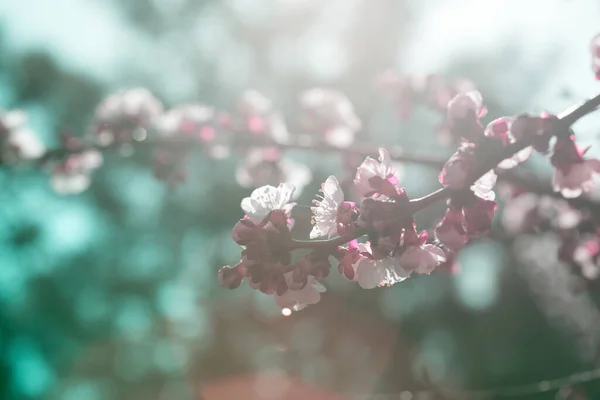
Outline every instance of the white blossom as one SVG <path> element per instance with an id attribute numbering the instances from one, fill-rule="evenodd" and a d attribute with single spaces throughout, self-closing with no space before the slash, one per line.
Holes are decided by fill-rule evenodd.
<path id="1" fill-rule="evenodd" d="M 363 289 L 371 289 L 382 286 L 391 286 L 406 279 L 410 276 L 410 272 L 402 268 L 398 257 L 388 257 L 376 260 L 368 258 L 363 256 L 356 264 L 356 270 L 355 279 Z M 370 243 L 358 245 L 359 251 L 371 253 Z"/>
<path id="2" fill-rule="evenodd" d="M 311 208 L 314 215 L 314 226 L 310 234 L 310 239 L 326 236 L 329 238 L 335 234 L 337 230 L 336 224 L 336 220 L 338 212 L 338 208 L 344 199 L 344 194 L 335 176 L 330 176 L 322 185 L 321 189 L 322 195 L 322 199 L 318 200 L 314 200 L 316 207 Z"/>
<path id="3" fill-rule="evenodd" d="M 379 148 L 379 157 L 378 161 L 368 156 L 358 168 L 354 179 L 354 183 L 360 194 L 364 196 L 374 192 L 370 183 L 370 179 L 376 177 L 383 179 L 393 179 L 395 170 L 392 167 L 391 158 L 388 151 L 383 148 Z"/>
<path id="4" fill-rule="evenodd" d="M 255 189 L 250 196 L 243 199 L 241 203 L 241 207 L 251 221 L 255 223 L 260 223 L 272 210 L 284 210 L 289 216 L 295 204 L 290 202 L 293 196 L 295 189 L 293 185 L 287 183 L 283 183 L 276 187 L 268 185 Z"/>

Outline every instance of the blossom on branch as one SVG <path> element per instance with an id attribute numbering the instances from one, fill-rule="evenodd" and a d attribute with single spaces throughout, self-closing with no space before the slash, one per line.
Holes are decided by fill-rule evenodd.
<path id="1" fill-rule="evenodd" d="M 404 271 L 413 272 L 420 274 L 429 274 L 441 263 L 445 261 L 446 257 L 444 251 L 440 248 L 431 244 L 427 244 L 428 235 L 425 230 L 418 235 L 413 229 L 408 229 L 404 231 L 403 240 L 403 245 L 399 252 L 399 263 Z"/>
<path id="2" fill-rule="evenodd" d="M 579 148 L 571 137 L 567 139 L 563 138 L 557 138 L 550 160 L 554 168 L 553 183 L 554 190 L 560 192 L 566 198 L 572 198 L 577 197 L 584 193 L 591 191 L 600 178 L 600 160 L 596 159 L 584 159 L 583 156 L 587 150 Z"/>
<path id="3" fill-rule="evenodd" d="M 288 218 L 292 210 L 296 203 L 290 203 L 295 190 L 294 185 L 284 183 L 276 187 L 268 185 L 254 190 L 250 196 L 243 199 L 241 203 L 241 207 L 249 220 L 255 223 L 260 223 L 264 218 L 268 216 L 271 211 L 278 210 L 283 210 Z"/>
<path id="4" fill-rule="evenodd" d="M 404 229 L 411 228 L 413 224 L 413 220 L 412 215 L 406 213 L 409 202 L 408 196 L 402 189 L 398 189 L 397 195 L 391 198 L 385 198 L 382 200 L 376 200 L 372 198 L 365 199 L 361 205 L 357 225 L 369 231 L 373 251 L 379 255 L 386 255 L 394 251 L 401 245 L 402 235 Z"/>
<path id="5" fill-rule="evenodd" d="M 334 258 L 335 256 L 339 262 L 338 267 L 338 272 L 345 277 L 350 280 L 356 280 L 356 273 L 357 265 L 361 258 L 361 254 L 359 248 L 359 244 L 357 240 L 351 240 L 347 245 L 347 247 L 339 247 L 334 254 Z"/>
<path id="6" fill-rule="evenodd" d="M 93 131 L 98 145 L 103 146 L 109 145 L 114 142 L 128 142 L 132 141 L 139 130 L 146 130 L 153 126 L 156 119 L 163 111 L 163 106 L 146 88 L 135 88 L 134 89 L 122 90 L 115 93 L 109 96 L 100 103 L 95 112 L 94 127 Z"/>
<path id="7" fill-rule="evenodd" d="M 27 117 L 25 113 L 21 111 L 0 111 L 0 125 L 1 155 L 2 161 L 9 163 L 15 163 L 19 161 L 33 160 L 41 157 L 44 153 L 46 149 L 43 143 L 33 131 L 27 127 Z"/>
<path id="8" fill-rule="evenodd" d="M 395 171 L 392 167 L 391 158 L 388 151 L 383 148 L 379 148 L 379 157 L 378 161 L 368 156 L 357 169 L 354 181 L 355 187 L 362 196 L 369 197 L 379 194 L 390 197 L 396 192 L 395 186 L 399 183 L 395 175 Z"/>
<path id="9" fill-rule="evenodd" d="M 485 129 L 485 136 L 500 140 L 504 146 L 506 146 L 519 140 L 522 140 L 524 135 L 524 131 L 519 129 L 513 130 L 512 127 L 517 118 L 511 117 L 502 117 L 490 122 Z M 527 160 L 533 152 L 532 146 L 528 146 L 519 151 L 511 157 L 504 160 L 498 164 L 498 168 L 505 169 L 510 169 Z M 522 126 L 522 124 L 517 124 L 518 126 Z"/>
<path id="10" fill-rule="evenodd" d="M 314 226 L 310 233 L 310 239 L 326 236 L 330 238 L 335 234 L 343 235 L 351 230 L 354 224 L 355 206 L 353 202 L 345 202 L 343 192 L 335 176 L 330 176 L 322 185 L 321 189 L 322 195 L 322 199 L 312 200 L 316 207 L 310 207 L 314 215 L 313 220 Z"/>
<path id="11" fill-rule="evenodd" d="M 410 272 L 404 270 L 400 264 L 399 258 L 387 256 L 382 258 L 376 258 L 371 248 L 371 244 L 368 242 L 365 244 L 358 244 L 358 248 L 361 254 L 361 257 L 356 266 L 356 280 L 363 289 L 372 289 L 376 287 L 387 286 L 391 286 L 406 279 L 410 276 Z"/>
<path id="12" fill-rule="evenodd" d="M 256 189 L 251 195 L 242 201 L 241 206 L 246 214 L 232 229 L 232 239 L 242 247 L 241 261 L 234 267 L 226 266 L 220 269 L 218 274 L 220 285 L 233 289 L 240 286 L 243 280 L 247 278 L 250 286 L 266 294 L 274 295 L 276 303 L 283 308 L 299 310 L 309 304 L 313 304 L 319 301 L 320 295 L 326 289 L 314 279 L 328 276 L 331 266 L 328 252 L 314 252 L 293 263 L 291 256 L 290 212 L 295 203 L 290 203 L 295 188 L 288 184 L 281 184 L 277 187 L 267 186 Z"/>

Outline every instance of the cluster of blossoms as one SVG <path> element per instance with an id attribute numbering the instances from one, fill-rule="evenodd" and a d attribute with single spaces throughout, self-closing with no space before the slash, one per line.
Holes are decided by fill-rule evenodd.
<path id="1" fill-rule="evenodd" d="M 490 122 L 485 128 L 481 121 L 486 113 L 480 93 L 473 91 L 459 94 L 448 102 L 446 123 L 455 142 L 460 143 L 458 149 L 445 164 L 439 175 L 439 181 L 444 188 L 439 197 L 448 199 L 445 215 L 435 228 L 435 236 L 431 239 L 426 230 L 418 233 L 413 214 L 428 205 L 427 198 L 411 200 L 399 183 L 388 151 L 380 147 L 378 160 L 368 157 L 357 167 L 352 186 L 361 198 L 356 202 L 345 201 L 342 189 L 337 179 L 332 175 L 323 183 L 320 196 L 314 201 L 312 239 L 327 237 L 325 242 L 297 242 L 290 234 L 293 186 L 288 184 L 260 187 L 241 203 L 246 216 L 234 227 L 232 235 L 235 241 L 243 247 L 241 261 L 235 267 L 225 266 L 218 272 L 221 285 L 232 288 L 238 287 L 246 277 L 251 287 L 273 295 L 281 307 L 298 310 L 319 300 L 324 287 L 316 280 L 328 276 L 334 260 L 337 264 L 339 273 L 366 289 L 393 285 L 408 278 L 413 274 L 429 274 L 441 265 L 452 264 L 456 253 L 472 239 L 486 234 L 490 231 L 497 206 L 493 189 L 497 180 L 496 170 L 510 169 L 527 160 L 535 150 L 543 154 L 550 153 L 550 138 L 557 136 L 549 157 L 554 170 L 553 186 L 565 197 L 574 197 L 590 191 L 598 177 L 600 160 L 583 158 L 585 151 L 578 147 L 569 128 L 562 125 L 557 117 L 551 115 L 503 117 Z M 311 253 L 299 260 L 293 261 L 292 251 L 299 248 L 312 249 Z"/>
<path id="2" fill-rule="evenodd" d="M 238 287 L 246 277 L 251 287 L 258 289 L 267 294 L 273 294 L 277 303 L 282 307 L 297 310 L 318 301 L 324 288 L 317 280 L 329 275 L 331 267 L 331 258 L 337 260 L 339 272 L 365 289 L 392 285 L 409 277 L 412 273 L 429 274 L 445 259 L 444 250 L 428 242 L 427 232 L 417 233 L 412 214 L 408 212 L 409 200 L 404 190 L 396 187 L 397 182 L 389 155 L 385 149 L 380 149 L 379 161 L 368 157 L 357 169 L 354 184 L 365 198 L 360 205 L 344 200 L 344 194 L 336 178 L 332 175 L 323 183 L 320 197 L 313 202 L 314 225 L 310 238 L 341 236 L 348 237 L 359 236 L 361 231 L 369 232 L 369 240 L 363 243 L 351 239 L 345 245 L 316 249 L 298 261 L 292 262 L 291 252 L 295 248 L 300 248 L 302 244 L 293 240 L 290 233 L 290 213 L 294 205 L 291 201 L 294 190 L 293 185 L 265 186 L 255 190 L 250 197 L 244 199 L 241 204 L 245 214 L 232 231 L 232 238 L 243 247 L 241 262 L 234 267 L 226 266 L 219 271 L 219 279 L 222 285 L 232 288 Z"/>
<path id="3" fill-rule="evenodd" d="M 181 105 L 168 109 L 146 88 L 135 88 L 119 91 L 106 97 L 96 108 L 92 122 L 86 135 L 82 137 L 64 137 L 58 149 L 48 149 L 32 129 L 28 129 L 25 113 L 18 111 L 0 111 L 1 163 L 10 164 L 27 161 L 37 161 L 51 172 L 50 184 L 55 191 L 62 194 L 76 194 L 88 188 L 94 171 L 102 165 L 102 150 L 115 147 L 123 156 L 131 155 L 142 142 L 154 143 L 153 170 L 157 178 L 174 184 L 186 180 L 187 162 L 194 148 L 199 148 L 210 158 L 219 159 L 230 157 L 234 148 L 242 160 L 236 173 L 236 179 L 241 186 L 251 188 L 276 184 L 282 181 L 292 183 L 296 188 L 295 194 L 299 195 L 303 187 L 312 180 L 312 173 L 309 167 L 290 158 L 281 149 L 286 146 L 313 147 L 320 144 L 342 149 L 351 146 L 362 125 L 349 99 L 338 91 L 318 88 L 308 90 L 298 98 L 301 111 L 296 124 L 307 133 L 292 136 L 283 118 L 275 109 L 271 100 L 255 90 L 248 90 L 241 94 L 231 111 L 219 111 L 206 105 L 194 103 Z"/>
<path id="4" fill-rule="evenodd" d="M 568 123 L 553 115 L 521 115 L 499 118 L 486 125 L 481 123 L 487 112 L 473 82 L 461 78 L 450 83 L 436 75 L 401 77 L 388 71 L 378 82 L 381 89 L 392 96 L 402 118 L 410 116 L 418 99 L 423 99 L 431 108 L 446 114 L 442 127 L 447 142 L 457 145 L 457 150 L 445 163 L 438 177 L 443 189 L 422 199 L 410 199 L 405 189 L 399 186 L 399 171 L 386 148 L 379 149 L 379 158 L 356 159 L 361 152 L 352 147 L 363 126 L 350 100 L 339 91 L 321 88 L 309 89 L 298 98 L 302 111 L 296 122 L 301 134 L 293 135 L 270 99 L 253 89 L 244 92 L 230 111 L 219 111 L 201 104 L 188 104 L 168 109 L 146 89 L 140 88 L 119 91 L 107 97 L 97 108 L 87 138 L 64 137 L 60 149 L 47 150 L 41 140 L 27 127 L 25 115 L 19 111 L 0 112 L 0 163 L 8 164 L 35 159 L 52 172 L 51 185 L 57 192 L 67 194 L 78 193 L 90 186 L 92 173 L 103 164 L 102 149 L 115 146 L 123 155 L 132 154 L 137 143 L 155 139 L 154 172 L 157 178 L 170 182 L 180 182 L 186 179 L 186 164 L 195 143 L 207 156 L 218 159 L 229 156 L 234 148 L 242 157 L 235 177 L 241 186 L 257 189 L 241 203 L 245 215 L 235 227 L 231 237 L 244 248 L 238 265 L 225 267 L 219 271 L 220 282 L 227 287 L 238 287 L 246 278 L 251 286 L 273 296 L 282 307 L 298 309 L 318 301 L 325 288 L 316 280 L 328 276 L 334 260 L 342 275 L 367 289 L 396 284 L 414 274 L 429 274 L 439 266 L 452 264 L 456 253 L 472 239 L 490 232 L 497 207 L 494 189 L 499 171 L 513 168 L 525 161 L 536 151 L 548 155 L 553 169 L 553 189 L 566 198 L 574 198 L 591 191 L 600 176 L 600 160 L 584 158 L 586 151 L 576 144 Z M 353 179 L 338 179 L 331 175 L 323 184 L 321 194 L 312 207 L 314 227 L 310 234 L 311 239 L 326 237 L 326 241 L 300 242 L 291 237 L 293 201 L 313 177 L 310 168 L 286 157 L 282 149 L 287 148 L 332 148 L 344 151 L 344 164 L 353 170 Z M 413 214 L 439 199 L 447 199 L 447 210 L 430 235 L 425 231 L 417 231 Z M 577 240 L 564 254 L 588 269 L 597 254 L 594 246 Z M 592 65 L 596 77 L 600 79 L 600 38 L 599 34 L 591 41 Z M 539 216 L 540 205 L 536 204 L 523 213 L 523 219 Z M 299 260 L 292 258 L 295 249 L 313 249 L 310 253 Z M 347 201 L 341 186 L 347 187 L 351 201 Z M 600 101 L 596 98 L 589 111 L 595 109 Z"/>

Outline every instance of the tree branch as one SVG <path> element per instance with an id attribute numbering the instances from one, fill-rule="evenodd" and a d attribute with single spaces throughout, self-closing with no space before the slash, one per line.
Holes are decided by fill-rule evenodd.
<path id="1" fill-rule="evenodd" d="M 600 95 L 597 96 L 578 105 L 570 108 L 561 113 L 555 123 L 560 124 L 549 133 L 553 136 L 560 132 L 561 128 L 568 128 L 581 118 L 597 109 L 600 105 Z M 495 168 L 500 162 L 512 156 L 521 150 L 533 144 L 533 138 L 526 138 L 509 145 L 496 155 L 489 158 L 482 164 L 472 180 L 475 181 L 490 170 Z M 421 198 L 411 200 L 408 212 L 413 215 L 417 212 L 426 208 L 439 201 L 449 198 L 453 191 L 447 188 L 441 188 Z M 366 233 L 365 231 L 357 230 L 353 235 L 340 237 L 328 240 L 310 241 L 294 241 L 291 248 L 319 248 L 336 247 L 355 239 Z"/>

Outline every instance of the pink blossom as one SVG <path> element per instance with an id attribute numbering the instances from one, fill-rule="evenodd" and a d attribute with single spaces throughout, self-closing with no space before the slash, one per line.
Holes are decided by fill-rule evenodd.
<path id="1" fill-rule="evenodd" d="M 281 294 L 288 288 L 282 276 L 291 261 L 291 251 L 287 245 L 291 239 L 291 237 L 287 223 L 287 216 L 283 210 L 273 210 L 258 224 L 253 223 L 249 218 L 244 218 L 237 223 L 232 232 L 232 236 L 236 242 L 244 247 L 242 254 L 242 262 L 247 268 L 247 275 L 250 279 L 251 286 L 262 291 L 267 294 L 277 293 Z"/>
<path id="2" fill-rule="evenodd" d="M 300 98 L 300 102 L 309 115 L 307 123 L 312 131 L 316 131 L 322 134 L 325 142 L 333 146 L 341 148 L 348 148 L 354 141 L 354 136 L 361 129 L 362 124 L 359 118 L 357 117 L 353 106 L 349 99 L 342 93 L 331 89 L 313 88 L 303 93 Z"/>
<path id="3" fill-rule="evenodd" d="M 497 119 L 488 124 L 485 131 L 485 136 L 498 139 L 506 146 L 519 140 L 523 139 L 523 131 L 517 130 L 516 135 L 512 129 L 513 124 L 517 119 L 513 117 L 504 117 Z M 504 160 L 498 164 L 498 168 L 504 169 L 508 169 L 516 167 L 519 164 L 527 160 L 531 155 L 533 151 L 533 147 L 529 146 L 517 152 L 511 157 Z"/>
<path id="4" fill-rule="evenodd" d="M 121 90 L 105 98 L 96 109 L 95 113 L 94 130 L 97 140 L 100 145 L 107 145 L 115 141 L 127 142 L 133 139 L 134 132 L 138 129 L 147 129 L 151 127 L 157 118 L 163 112 L 163 106 L 147 89 L 141 88 L 135 88 L 133 89 Z"/>
<path id="5" fill-rule="evenodd" d="M 267 186 L 255 190 L 250 197 L 244 199 L 241 204 L 242 209 L 246 212 L 246 216 L 235 225 L 232 231 L 232 238 L 244 248 L 242 252 L 242 262 L 247 269 L 250 286 L 267 294 L 277 294 L 282 295 L 288 288 L 283 275 L 291 264 L 291 251 L 289 245 L 291 241 L 290 227 L 291 223 L 290 214 L 294 204 L 290 202 L 294 190 L 293 186 L 286 184 L 281 184 L 277 187 Z M 311 269 L 307 272 L 316 274 L 321 272 L 320 268 L 318 272 Z"/>
<path id="6" fill-rule="evenodd" d="M 357 265 L 361 258 L 359 247 L 357 240 L 353 240 L 348 243 L 347 248 L 338 248 L 338 251 L 333 255 L 339 260 L 338 268 L 338 272 L 350 280 L 356 280 L 356 275 Z"/>
<path id="7" fill-rule="evenodd" d="M 236 170 L 236 180 L 241 186 L 249 188 L 255 188 L 260 186 L 277 184 L 281 182 L 289 183 L 295 187 L 294 198 L 299 197 L 303 189 L 312 179 L 312 173 L 309 167 L 304 164 L 297 162 L 282 154 L 279 149 L 270 147 L 271 148 L 254 148 L 248 151 L 243 161 Z"/>
<path id="8" fill-rule="evenodd" d="M 418 237 L 413 230 L 406 230 L 404 237 L 404 242 L 398 262 L 401 267 L 404 271 L 413 272 L 420 274 L 430 274 L 441 262 L 445 261 L 445 254 L 443 250 L 437 246 L 426 243 L 428 237 L 426 232 L 422 232 Z"/>
<path id="9" fill-rule="evenodd" d="M 368 241 L 366 244 L 359 244 L 358 248 L 362 255 L 361 259 L 358 262 L 356 269 L 356 279 L 359 285 L 364 289 L 372 289 L 376 287 L 387 286 L 391 286 L 408 278 L 410 273 L 403 269 L 400 264 L 398 257 L 386 257 L 379 259 L 375 259 Z"/>
<path id="10" fill-rule="evenodd" d="M 583 193 L 591 191 L 600 177 L 600 160 L 596 159 L 583 159 L 585 151 L 578 148 L 572 139 L 557 138 L 550 161 L 554 167 L 553 186 L 555 191 L 560 191 L 563 196 L 567 198 L 572 198 L 580 196 Z"/>
<path id="11" fill-rule="evenodd" d="M 468 242 L 469 238 L 464 226 L 464 217 L 462 213 L 462 210 L 451 206 L 447 209 L 444 217 L 441 222 L 437 226 L 435 232 L 436 238 L 447 248 L 454 251 L 460 250 Z"/>
<path id="12" fill-rule="evenodd" d="M 369 197 L 379 193 L 386 195 L 390 193 L 390 189 L 395 192 L 394 186 L 399 182 L 395 175 L 395 171 L 392 167 L 391 158 L 387 150 L 383 148 L 379 148 L 379 161 L 368 156 L 357 169 L 354 181 L 355 186 L 362 196 Z M 380 193 L 384 191 L 387 193 Z"/>
<path id="13" fill-rule="evenodd" d="M 519 141 L 523 139 L 531 140 L 533 149 L 545 155 L 548 152 L 549 142 L 552 136 L 551 134 L 554 124 L 557 119 L 557 116 L 547 113 L 542 113 L 542 116 L 521 115 L 513 119 L 512 123 L 510 127 L 510 132 L 515 141 Z"/>

